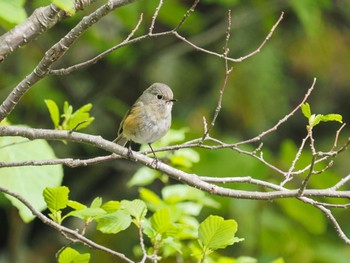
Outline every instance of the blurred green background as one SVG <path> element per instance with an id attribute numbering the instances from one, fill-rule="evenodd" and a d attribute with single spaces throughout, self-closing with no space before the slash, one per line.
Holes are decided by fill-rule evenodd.
<path id="1" fill-rule="evenodd" d="M 212 135 L 228 142 L 236 142 L 250 138 L 271 127 L 300 102 L 316 76 L 318 82 L 309 102 L 315 113 L 339 113 L 347 123 L 350 113 L 348 103 L 350 96 L 350 1 L 314 0 L 259 1 L 255 0 L 202 0 L 194 13 L 179 30 L 181 34 L 201 47 L 221 53 L 224 44 L 228 9 L 232 10 L 232 29 L 229 45 L 231 57 L 238 58 L 255 50 L 265 38 L 281 13 L 285 12 L 284 18 L 272 37 L 258 54 L 240 63 L 235 63 L 225 93 L 222 108 Z M 66 76 L 49 76 L 29 90 L 8 118 L 14 124 L 25 124 L 38 128 L 53 128 L 43 99 L 54 99 L 61 107 L 66 99 L 77 109 L 88 102 L 94 105 L 91 113 L 96 119 L 84 132 L 98 135 L 111 140 L 115 138 L 119 123 L 128 108 L 147 86 L 154 82 L 163 82 L 171 86 L 177 99 L 173 113 L 173 129 L 189 127 L 188 140 L 202 135 L 203 129 L 202 117 L 211 118 L 216 106 L 225 71 L 223 60 L 197 51 L 174 37 L 168 36 L 147 40 L 119 49 L 94 65 Z M 350 249 L 338 236 L 333 227 L 317 209 L 294 200 L 250 201 L 216 197 L 223 204 L 220 210 L 206 210 L 202 218 L 211 213 L 234 219 L 239 223 L 238 236 L 246 239 L 223 253 L 235 257 L 246 255 L 257 258 L 259 262 L 268 262 L 282 256 L 286 262 L 349 262 Z M 87 31 L 54 67 L 60 68 L 84 61 L 122 41 L 135 26 L 142 12 L 145 16 L 137 35 L 147 32 L 157 1 L 142 0 L 116 10 Z M 66 241 L 37 220 L 27 225 L 20 222 L 15 209 L 5 204 L 0 210 L 0 263 L 6 253 L 18 253 L 20 262 L 54 262 L 54 254 Z M 116 200 L 139 197 L 137 187 L 128 188 L 126 183 L 139 166 L 128 161 L 115 161 L 92 166 L 73 169 L 65 167 L 64 185 L 70 186 L 72 199 L 88 203 L 96 196 Z M 0 96 L 1 102 L 9 93 L 38 63 L 46 50 L 68 32 L 83 16 L 96 9 L 103 1 L 97 1 L 94 5 L 61 22 L 37 39 L 11 54 L 0 66 Z M 282 177 L 254 160 L 229 150 L 215 151 L 199 150 L 201 161 L 192 168 L 192 172 L 206 176 L 248 176 L 280 183 Z M 288 169 L 302 138 L 306 135 L 306 119 L 299 112 L 277 131 L 264 138 L 265 156 L 281 168 Z M 175 27 L 191 4 L 191 1 L 166 0 L 160 12 L 154 31 L 159 32 Z M 88 158 L 106 153 L 89 146 L 69 143 L 50 142 L 58 157 Z M 349 172 L 348 166 L 349 152 L 338 157 L 332 170 L 312 180 L 311 187 L 323 187 L 331 185 Z M 138 242 L 137 235 L 123 234 L 116 237 L 90 233 L 92 239 L 131 256 L 131 247 Z M 315 134 L 317 150 L 330 150 L 339 123 L 327 123 L 317 127 Z M 336 210 L 335 214 L 346 233 L 350 233 L 347 210 Z M 97 251 L 92 251 L 92 262 L 118 262 L 115 258 Z M 48 4 L 48 0 L 26 1 L 25 8 L 28 15 L 36 8 Z M 5 33 L 12 25 L 1 20 L 0 34 Z M 339 139 L 339 145 L 345 142 L 349 134 L 346 127 Z M 159 192 L 163 184 L 157 181 L 150 188 Z M 301 161 L 305 163 L 310 160 L 310 153 L 306 151 Z M 236 189 L 243 186 L 233 185 Z"/>

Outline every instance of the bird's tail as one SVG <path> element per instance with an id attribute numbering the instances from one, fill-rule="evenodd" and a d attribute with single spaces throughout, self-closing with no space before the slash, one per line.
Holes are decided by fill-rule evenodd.
<path id="1" fill-rule="evenodd" d="M 128 140 L 128 139 L 123 136 L 121 135 L 123 134 L 119 134 L 117 138 L 113 140 L 113 142 L 119 145 L 124 146 L 127 144 Z"/>

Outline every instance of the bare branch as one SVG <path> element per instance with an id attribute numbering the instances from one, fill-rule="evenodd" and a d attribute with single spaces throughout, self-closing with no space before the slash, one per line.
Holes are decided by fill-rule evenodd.
<path id="1" fill-rule="evenodd" d="M 117 159 L 122 158 L 119 156 L 114 154 L 110 154 L 112 155 L 101 156 L 83 160 L 82 159 L 64 158 L 60 159 L 40 160 L 19 161 L 17 162 L 0 162 L 0 168 L 9 167 L 31 166 L 36 166 L 57 165 L 64 165 L 68 167 L 73 168 L 83 166 L 93 165 L 98 164 L 103 162 Z"/>
<path id="2" fill-rule="evenodd" d="M 224 81 L 221 88 L 217 105 L 214 115 L 210 124 L 206 129 L 205 133 L 204 133 L 202 138 L 202 142 L 207 138 L 211 130 L 214 126 L 217 118 L 220 112 L 222 106 L 222 102 L 225 89 L 226 86 L 228 81 L 229 76 L 233 68 L 229 68 L 228 63 L 227 57 L 229 52 L 228 43 L 230 38 L 231 24 L 231 12 L 229 9 L 228 14 L 228 19 L 227 17 L 228 23 L 226 33 L 226 37 L 224 46 L 225 66 L 225 76 Z"/>
<path id="3" fill-rule="evenodd" d="M 160 162 L 159 161 L 156 169 L 168 175 L 174 179 L 215 195 L 225 196 L 243 199 L 268 200 L 279 198 L 299 197 L 298 189 L 288 190 L 278 190 L 271 192 L 265 192 L 238 190 L 222 187 L 203 181 L 198 175 L 190 174 Z M 74 132 L 70 134 L 70 132 L 58 130 L 37 129 L 15 126 L 0 126 L 0 136 L 21 136 L 30 139 L 65 140 L 80 143 L 88 144 L 93 146 L 116 154 L 128 159 L 128 149 L 104 139 L 101 137 Z M 336 191 L 328 189 L 320 190 L 306 189 L 304 192 L 303 197 L 313 197 L 317 196 L 322 197 L 345 198 L 350 198 L 350 191 Z M 152 165 L 154 161 L 149 157 L 137 152 L 133 152 L 133 159 L 137 162 L 141 163 L 153 169 L 155 169 Z"/>
<path id="4" fill-rule="evenodd" d="M 51 28 L 58 22 L 68 16 L 65 11 L 62 10 L 53 4 L 36 9 L 30 17 L 29 17 L 23 22 L 7 32 L 4 35 L 0 36 L 0 62 L 2 62 L 5 58 L 7 56 L 18 48 L 37 38 L 37 37 Z M 80 0 L 75 2 L 75 11 L 82 10 L 96 1 L 97 0 Z"/>
<path id="5" fill-rule="evenodd" d="M 152 18 L 151 23 L 149 30 L 149 33 L 147 34 L 152 35 L 153 33 L 155 22 L 158 16 L 160 10 L 163 4 L 163 0 L 160 0 L 158 5 L 154 13 Z"/>
<path id="6" fill-rule="evenodd" d="M 35 83 L 39 81 L 47 75 L 52 64 L 59 60 L 65 53 L 70 46 L 90 27 L 110 12 L 119 7 L 135 1 L 136 0 L 111 0 L 107 3 L 88 16 L 83 18 L 71 31 L 58 42 L 54 45 L 47 51 L 42 59 L 33 71 L 20 82 L 13 90 L 3 102 L 0 106 L 0 121 L 4 119 L 15 107 L 18 102 L 22 97 Z"/>
<path id="7" fill-rule="evenodd" d="M 190 8 L 185 14 L 182 19 L 179 23 L 175 28 L 174 31 L 178 31 L 180 28 L 191 14 L 194 12 L 196 7 L 200 1 L 201 0 L 195 0 L 193 4 Z"/>

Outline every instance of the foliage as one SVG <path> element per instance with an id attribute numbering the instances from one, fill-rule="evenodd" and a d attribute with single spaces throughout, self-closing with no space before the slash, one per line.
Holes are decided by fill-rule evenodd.
<path id="1" fill-rule="evenodd" d="M 91 103 L 84 105 L 74 112 L 73 111 L 73 106 L 66 101 L 64 102 L 63 111 L 62 115 L 60 115 L 59 109 L 57 105 L 53 100 L 47 99 L 45 103 L 49 111 L 51 119 L 54 125 L 54 129 L 67 130 L 79 130 L 87 127 L 94 121 L 94 117 L 90 117 L 89 113 L 92 107 Z M 61 125 L 60 123 L 60 117 L 64 117 Z"/>
<path id="2" fill-rule="evenodd" d="M 221 53 L 225 36 L 227 7 L 232 10 L 232 35 L 229 42 L 230 56 L 239 57 L 254 50 L 266 36 L 281 11 L 285 11 L 285 18 L 265 47 L 255 56 L 241 63 L 235 64 L 226 88 L 221 111 L 211 135 L 235 142 L 249 138 L 272 126 L 300 101 L 313 77 L 317 76 L 317 86 L 310 101 L 313 111 L 305 104 L 302 108 L 310 129 L 318 125 L 313 131 L 317 149 L 322 151 L 332 145 L 337 122 L 347 122 L 350 111 L 348 106 L 349 88 L 349 3 L 326 0 L 318 1 L 225 1 L 202 0 L 194 13 L 184 25 L 182 33 L 201 47 Z M 169 207 L 174 210 L 196 213 L 185 224 L 193 227 L 203 221 L 214 209 L 206 203 L 215 203 L 215 213 L 225 218 L 234 218 L 239 224 L 239 236 L 246 240 L 223 252 L 227 257 L 213 253 L 209 255 L 213 262 L 232 262 L 232 255 L 248 255 L 252 257 L 235 258 L 235 262 L 283 262 L 282 257 L 288 262 L 347 262 L 350 253 L 324 215 L 314 208 L 295 200 L 278 200 L 271 202 L 239 200 L 219 197 L 209 198 L 199 190 L 193 191 L 187 188 L 162 190 L 165 183 L 171 185 L 174 181 L 157 171 L 120 161 L 113 161 L 104 165 L 65 169 L 65 184 L 76 201 L 69 200 L 64 208 L 48 212 L 56 222 L 70 223 L 74 217 L 89 223 L 89 229 L 99 225 L 100 230 L 88 233 L 93 239 L 100 240 L 99 231 L 118 232 L 117 234 L 103 235 L 105 244 L 115 249 L 142 256 L 141 246 L 131 250 L 132 245 L 139 244 L 139 238 L 132 229 L 139 229 L 141 219 L 150 220 L 158 208 Z M 66 76 L 52 76 L 37 83 L 24 97 L 9 117 L 12 123 L 24 123 L 33 127 L 53 127 L 66 130 L 82 128 L 80 121 L 90 119 L 92 113 L 96 120 L 84 131 L 113 139 L 119 123 L 129 106 L 149 83 L 160 81 L 167 83 L 173 88 L 178 102 L 174 107 L 173 128 L 188 127 L 188 132 L 182 135 L 188 140 L 203 134 L 203 116 L 210 116 L 215 108 L 223 77 L 224 67 L 222 60 L 199 52 L 171 37 L 159 37 L 138 42 L 115 51 L 96 64 Z M 158 1 L 137 1 L 133 4 L 120 8 L 88 30 L 67 52 L 59 65 L 65 67 L 91 58 L 123 40 L 132 30 L 143 12 L 143 21 L 136 35 L 146 32 Z M 208 176 L 255 176 L 260 179 L 278 183 L 281 178 L 277 173 L 256 160 L 228 149 L 217 151 L 183 149 L 166 153 L 156 152 L 162 160 L 183 170 Z M 2 98 L 34 68 L 48 48 L 98 5 L 107 1 L 97 1 L 96 5 L 63 20 L 46 33 L 14 52 L 1 64 L 0 79 L 0 94 Z M 26 166 L 22 167 L 0 168 L 0 186 L 8 186 L 6 182 L 11 182 L 12 189 L 21 194 L 42 210 L 47 206 L 41 194 L 45 186 L 54 189 L 62 182 L 62 166 Z M 82 159 L 100 154 L 99 150 L 76 144 L 59 144 L 53 153 L 46 141 L 25 141 L 18 138 L 0 137 L 1 162 L 54 158 L 67 156 Z M 20 224 L 0 195 L 2 209 L 0 220 L 3 252 L 14 243 L 14 254 L 24 256 L 29 263 L 30 258 L 46 257 L 47 245 L 34 250 L 32 240 L 40 244 L 46 241 L 46 227 Z M 265 159 L 288 170 L 298 151 L 301 139 L 305 134 L 305 121 L 301 114 L 297 113 L 272 136 L 266 136 L 262 142 L 267 149 L 262 153 Z M 21 22 L 37 8 L 52 2 L 47 0 L 25 1 L 0 0 L 0 21 L 2 33 Z M 348 173 L 348 153 L 338 156 L 331 169 L 324 163 L 315 164 L 315 171 L 325 171 L 312 177 L 308 186 L 315 188 L 331 187 Z M 156 32 L 174 27 L 190 4 L 184 1 L 166 0 L 155 25 Z M 83 105 L 90 101 L 95 107 L 79 114 L 88 114 L 72 122 L 73 108 L 67 104 L 60 113 L 59 108 L 65 101 L 73 105 Z M 121 207 L 121 203 L 136 201 L 140 205 L 146 202 L 147 214 L 141 215 Z M 309 164 L 313 153 L 306 146 L 295 165 L 296 170 Z M 58 260 L 80 260 L 79 252 L 67 248 L 61 252 Z M 98 258 L 100 262 L 115 262 L 115 258 L 111 258 L 90 250 L 92 261 Z M 341 226 L 347 226 L 348 214 L 346 209 L 336 211 Z M 227 188 L 260 190 L 258 186 L 226 183 Z M 305 171 L 297 180 L 287 183 L 292 188 L 298 188 L 309 171 Z M 140 188 L 140 197 L 136 197 L 136 189 L 125 187 L 127 180 L 129 186 L 144 186 L 153 183 L 149 188 Z M 30 232 L 30 237 L 16 235 L 13 231 L 22 227 Z M 42 101 L 52 97 L 56 106 L 48 102 L 51 122 Z M 169 254 L 178 248 L 170 239 L 166 246 Z M 50 251 L 62 245 L 58 239 L 50 241 Z M 144 232 L 149 255 L 153 253 L 150 239 Z M 342 145 L 348 136 L 348 131 L 338 137 L 338 144 Z M 185 250 L 195 250 L 199 258 L 202 252 L 199 244 Z M 338 112 L 340 116 L 314 114 L 313 112 Z M 116 218 L 124 219 L 114 225 L 107 223 Z M 95 196 L 101 196 L 107 200 L 123 200 L 104 202 Z M 34 217 L 24 208 L 28 219 Z M 57 1 L 68 11 L 64 1 Z M 329 197 L 319 201 L 334 202 Z M 42 261 L 53 260 L 51 254 Z M 332 121 L 326 125 L 319 125 L 325 121 Z M 94 200 L 89 206 L 82 204 Z M 174 197 L 173 193 L 184 194 Z M 142 150 L 149 150 L 146 145 Z"/>
<path id="3" fill-rule="evenodd" d="M 1 168 L 0 177 L 0 185 L 12 190 L 20 194 L 32 203 L 32 204 L 39 212 L 47 208 L 41 194 L 45 187 L 55 187 L 61 184 L 63 177 L 63 170 L 61 165 L 54 165 L 52 166 L 39 166 L 33 167 L 29 166 L 13 167 Z M 29 141 L 28 139 L 19 137 L 0 137 L 0 151 L 1 161 L 6 162 L 12 162 L 40 160 L 53 159 L 56 157 L 50 145 L 44 140 Z M 6 196 L 19 211 L 20 216 L 26 223 L 36 218 L 34 216 L 23 203 L 10 196 L 6 195 Z"/>
<path id="4" fill-rule="evenodd" d="M 141 244 L 143 248 L 144 257 L 151 258 L 156 257 L 167 258 L 180 257 L 187 261 L 195 256 L 202 262 L 211 258 L 210 254 L 242 240 L 236 237 L 237 223 L 233 220 L 225 220 L 219 216 L 209 216 L 200 224 L 196 218 L 203 206 L 202 200 L 198 199 L 194 201 L 190 192 L 196 192 L 197 190 L 184 185 L 174 185 L 163 188 L 166 193 L 166 199 L 161 199 L 148 189 L 142 189 L 140 194 L 142 199 L 102 202 L 102 198 L 96 197 L 88 208 L 76 201 L 70 200 L 68 196 L 69 190 L 66 186 L 55 188 L 46 188 L 43 193 L 47 206 L 51 213 L 49 215 L 56 223 L 60 224 L 69 217 L 76 217 L 85 221 L 83 232 L 93 222 L 97 222 L 96 229 L 105 234 L 117 234 L 130 228 L 131 223 L 139 229 Z M 90 253 L 82 254 L 69 247 L 60 250 L 58 260 L 61 263 L 80 261 L 89 263 Z M 144 248 L 144 235 L 147 236 L 152 244 L 149 248 Z M 187 196 L 178 197 L 178 193 L 188 192 Z M 65 207 L 73 209 L 63 215 Z M 207 203 L 216 203 L 207 196 Z M 154 211 L 151 216 L 147 215 L 149 210 Z M 154 202 L 155 196 L 159 202 Z M 216 254 L 215 258 L 220 260 Z"/>

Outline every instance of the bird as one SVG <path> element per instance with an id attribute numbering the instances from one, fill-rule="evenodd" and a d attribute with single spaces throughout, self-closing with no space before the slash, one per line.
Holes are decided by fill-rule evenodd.
<path id="1" fill-rule="evenodd" d="M 157 163 L 158 159 L 151 145 L 151 144 L 160 139 L 167 133 L 170 128 L 172 120 L 171 112 L 173 105 L 177 100 L 173 98 L 173 93 L 171 88 L 167 85 L 163 83 L 154 83 L 146 89 L 131 107 L 122 120 L 118 129 L 117 138 L 112 141 L 124 147 L 129 142 L 128 154 L 129 158 L 132 156 L 131 145 L 131 141 L 140 144 L 148 144 L 153 154 L 155 162 Z"/>

